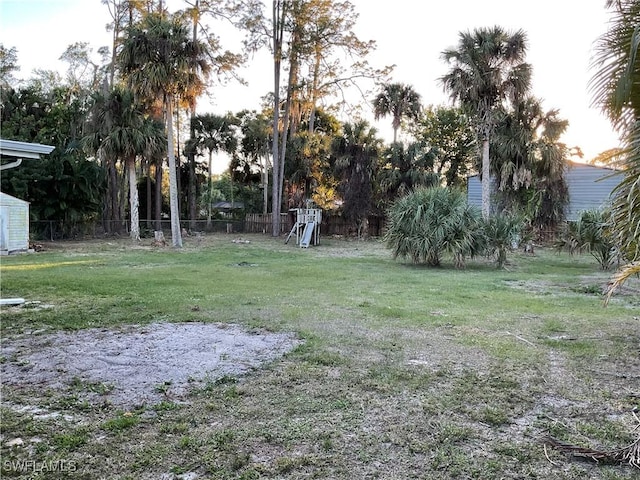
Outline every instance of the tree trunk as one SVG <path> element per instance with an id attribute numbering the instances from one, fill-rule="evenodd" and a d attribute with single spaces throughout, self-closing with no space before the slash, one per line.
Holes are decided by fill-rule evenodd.
<path id="1" fill-rule="evenodd" d="M 126 168 L 126 160 L 124 163 L 124 170 L 120 176 L 119 174 L 119 195 L 118 199 L 119 209 L 120 231 L 125 230 L 126 232 L 126 222 L 127 198 L 128 197 L 127 193 L 128 182 Z"/>
<path id="2" fill-rule="evenodd" d="M 163 197 L 162 188 L 163 174 L 162 159 L 158 159 L 156 164 L 155 173 L 155 195 L 154 199 L 155 203 L 155 209 L 154 213 L 155 217 L 155 225 L 154 229 L 157 231 L 162 231 L 162 215 Z"/>
<path id="3" fill-rule="evenodd" d="M 177 178 L 176 161 L 174 149 L 173 118 L 173 98 L 168 98 L 165 102 L 167 131 L 168 161 L 169 175 L 170 207 L 172 238 L 172 246 L 178 248 L 182 248 L 182 239 L 180 223 L 180 219 L 178 197 L 178 185 Z"/>
<path id="4" fill-rule="evenodd" d="M 284 23 L 286 15 L 286 3 L 279 0 L 273 0 L 272 5 L 273 45 L 274 67 L 274 91 L 273 134 L 272 155 L 273 159 L 272 200 L 272 236 L 277 237 L 280 233 L 280 204 L 279 189 L 280 181 L 279 174 L 280 170 L 279 165 L 280 158 L 279 153 L 279 121 L 280 95 L 279 95 Z"/>
<path id="5" fill-rule="evenodd" d="M 150 160 L 147 160 L 146 183 L 146 222 L 147 228 L 150 228 L 152 223 L 152 193 L 151 170 L 151 164 Z"/>
<path id="6" fill-rule="evenodd" d="M 265 154 L 264 157 L 263 180 L 262 178 L 263 186 L 263 214 L 266 216 L 268 212 L 268 170 L 269 166 L 268 155 Z"/>
<path id="7" fill-rule="evenodd" d="M 189 175 L 187 196 L 188 194 L 188 209 L 190 222 L 189 227 L 192 231 L 196 229 L 197 208 L 196 195 L 196 184 L 195 161 L 195 155 L 193 151 L 188 154 L 188 163 Z"/>
<path id="8" fill-rule="evenodd" d="M 314 66 L 312 86 L 311 97 L 311 111 L 309 117 L 309 124 L 308 133 L 313 134 L 315 127 L 316 106 L 317 100 L 318 91 L 319 75 L 320 63 L 322 58 L 320 52 L 316 52 Z"/>
<path id="9" fill-rule="evenodd" d="M 489 145 L 489 139 L 485 137 L 482 142 L 482 175 L 481 184 L 482 206 L 482 215 L 485 220 L 489 218 L 491 209 L 491 187 L 490 168 Z"/>
<path id="10" fill-rule="evenodd" d="M 287 96 L 285 104 L 285 109 L 283 121 L 283 129 L 280 144 L 280 155 L 278 179 L 278 213 L 279 213 L 282 205 L 284 181 L 284 172 L 289 126 L 289 122 L 291 114 L 291 108 L 294 92 L 294 84 L 297 79 L 298 63 L 293 53 L 290 62 L 289 75 L 287 85 Z M 278 216 L 278 223 L 279 221 L 279 215 Z"/>
<path id="11" fill-rule="evenodd" d="M 109 174 L 110 182 L 109 180 L 110 198 L 110 216 L 109 220 L 111 233 L 120 233 L 120 221 L 118 203 L 118 177 L 115 162 L 109 162 Z"/>
<path id="12" fill-rule="evenodd" d="M 133 241 L 140 241 L 139 212 L 139 198 L 138 194 L 135 161 L 135 157 L 133 157 L 126 160 L 129 180 L 129 192 L 130 214 L 131 219 L 130 236 Z"/>
<path id="13" fill-rule="evenodd" d="M 174 156 L 176 168 L 176 183 L 178 203 L 178 208 L 179 216 L 188 216 L 188 202 L 184 195 L 182 184 L 181 164 L 182 165 L 180 146 L 180 111 L 179 104 L 176 113 L 176 127 L 175 131 L 176 137 L 174 137 L 173 145 L 176 151 Z"/>
<path id="14" fill-rule="evenodd" d="M 195 231 L 196 225 L 197 210 L 196 191 L 195 155 L 195 151 L 192 147 L 188 155 L 189 176 L 188 193 L 188 207 L 190 223 L 190 229 Z M 193 18 L 192 40 L 195 45 L 198 39 L 198 23 L 200 15 L 200 0 L 195 0 L 192 12 Z M 190 138 L 193 142 L 195 135 L 193 120 L 196 114 L 196 106 L 195 99 L 190 112 L 189 124 L 190 126 Z"/>
<path id="15" fill-rule="evenodd" d="M 211 205 L 212 195 L 211 190 L 212 192 L 212 177 L 213 173 L 212 162 L 212 150 L 209 150 L 208 175 L 208 193 L 206 197 L 207 199 L 207 230 L 211 230 L 212 220 L 212 210 Z"/>

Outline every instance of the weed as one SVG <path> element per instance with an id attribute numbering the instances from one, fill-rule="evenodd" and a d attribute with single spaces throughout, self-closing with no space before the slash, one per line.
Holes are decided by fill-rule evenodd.
<path id="1" fill-rule="evenodd" d="M 492 426 L 498 426 L 506 424 L 509 422 L 508 416 L 504 410 L 494 407 L 484 407 L 480 413 L 479 420 L 483 422 Z"/>
<path id="2" fill-rule="evenodd" d="M 161 383 L 156 385 L 155 385 L 154 389 L 156 393 L 161 393 L 165 395 L 167 395 L 171 386 L 173 382 L 171 381 L 165 381 Z"/>
<path id="3" fill-rule="evenodd" d="M 68 433 L 57 434 L 53 438 L 53 445 L 58 449 L 68 451 L 72 451 L 85 444 L 88 439 L 88 429 L 84 428 L 80 428 Z"/>
<path id="4" fill-rule="evenodd" d="M 216 386 L 221 385 L 232 385 L 238 383 L 238 379 L 234 376 L 225 374 L 221 377 L 217 379 L 212 384 Z"/>
<path id="5" fill-rule="evenodd" d="M 193 438 L 189 436 L 184 436 L 179 439 L 178 444 L 179 448 L 184 449 L 193 448 L 197 443 L 197 441 Z"/>
<path id="6" fill-rule="evenodd" d="M 81 379 L 78 377 L 74 377 L 71 382 L 70 386 L 73 390 L 90 392 L 95 393 L 99 395 L 105 395 L 109 393 L 114 389 L 114 385 L 109 383 L 97 382 L 93 382 Z"/>
<path id="7" fill-rule="evenodd" d="M 189 424 L 182 422 L 172 422 L 168 423 L 164 422 L 159 426 L 159 431 L 164 434 L 186 434 L 189 430 Z"/>
<path id="8" fill-rule="evenodd" d="M 166 401 L 161 401 L 160 403 L 153 405 L 152 409 L 158 412 L 167 411 L 174 411 L 180 409 L 181 407 L 180 405 L 174 402 Z"/>
<path id="9" fill-rule="evenodd" d="M 233 431 L 229 430 L 222 430 L 214 433 L 211 439 L 211 443 L 214 448 L 222 450 L 229 450 L 233 448 L 234 438 L 235 436 Z"/>
<path id="10" fill-rule="evenodd" d="M 120 413 L 117 417 L 105 421 L 102 425 L 102 428 L 114 432 L 119 432 L 130 428 L 138 424 L 139 420 L 138 416 L 129 412 Z"/>

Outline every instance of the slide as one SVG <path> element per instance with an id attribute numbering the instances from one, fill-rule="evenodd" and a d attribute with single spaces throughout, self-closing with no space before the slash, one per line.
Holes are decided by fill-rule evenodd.
<path id="1" fill-rule="evenodd" d="M 314 222 L 307 222 L 304 231 L 300 245 L 301 247 L 308 248 L 310 243 L 315 224 Z"/>

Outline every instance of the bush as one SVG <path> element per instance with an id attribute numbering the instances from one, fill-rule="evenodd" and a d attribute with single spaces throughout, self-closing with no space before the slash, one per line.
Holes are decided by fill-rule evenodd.
<path id="1" fill-rule="evenodd" d="M 502 268 L 506 262 L 507 254 L 518 241 L 523 230 L 524 224 L 522 217 L 512 214 L 495 214 L 485 221 L 485 226 L 484 230 L 486 239 L 487 254 L 491 256 L 495 255 L 498 267 Z"/>
<path id="2" fill-rule="evenodd" d="M 453 256 L 456 267 L 463 267 L 465 258 L 477 255 L 484 251 L 484 235 L 480 210 L 476 207 L 468 205 L 464 192 L 440 187 L 419 188 L 399 199 L 390 207 L 388 214 L 389 222 L 385 238 L 388 248 L 392 249 L 394 257 L 410 258 L 416 264 L 425 263 L 430 266 L 440 266 L 442 254 L 446 252 Z"/>
<path id="3" fill-rule="evenodd" d="M 603 270 L 609 269 L 618 259 L 618 253 L 611 235 L 608 225 L 608 212 L 601 210 L 587 210 L 582 212 L 578 220 L 573 222 L 568 222 L 562 231 L 559 239 L 554 246 L 559 250 L 569 251 L 571 254 L 585 252 L 589 253 L 596 259 Z"/>

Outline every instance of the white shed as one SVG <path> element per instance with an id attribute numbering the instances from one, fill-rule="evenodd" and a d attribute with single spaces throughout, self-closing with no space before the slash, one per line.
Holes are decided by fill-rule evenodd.
<path id="1" fill-rule="evenodd" d="M 0 192 L 0 255 L 6 255 L 13 252 L 27 251 L 29 247 L 29 203 L 4 193 Z"/>
<path id="2" fill-rule="evenodd" d="M 6 255 L 13 252 L 27 251 L 29 247 L 29 203 L 4 193 L 0 191 L 0 255 Z M 0 171 L 8 170 L 20 166 L 23 159 L 40 159 L 42 154 L 50 154 L 54 146 L 10 140 L 0 138 Z M 10 160 L 7 164 L 6 160 Z"/>

